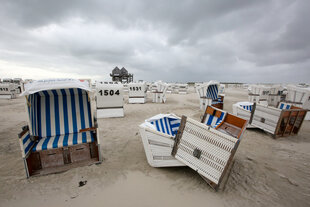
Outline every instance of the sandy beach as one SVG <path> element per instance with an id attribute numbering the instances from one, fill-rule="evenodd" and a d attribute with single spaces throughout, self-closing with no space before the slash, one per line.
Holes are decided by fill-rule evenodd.
<path id="1" fill-rule="evenodd" d="M 119 118 L 99 119 L 101 151 L 104 160 L 101 164 L 76 168 L 62 173 L 26 178 L 17 134 L 21 131 L 21 127 L 27 124 L 27 116 L 23 97 L 11 100 L 0 100 L 0 206 L 76 206 L 179 206 L 297 206 L 310 206 L 310 121 L 305 121 L 298 135 L 274 140 L 269 134 L 257 129 L 247 129 L 243 137 L 234 159 L 235 163 L 224 189 L 216 192 L 194 171 L 187 167 L 163 168 L 153 168 L 148 165 L 145 155 L 138 127 L 144 120 L 159 113 L 174 113 L 179 116 L 184 115 L 200 121 L 203 112 L 199 108 L 199 98 L 192 87 L 188 95 L 167 94 L 167 102 L 163 104 L 151 103 L 151 94 L 148 93 L 148 104 L 127 104 L 129 96 L 125 96 L 125 118 Z M 239 88 L 227 88 L 224 103 L 224 110 L 232 112 L 232 103 L 247 100 L 247 90 Z M 79 187 L 79 181 L 87 181 L 86 185 Z"/>

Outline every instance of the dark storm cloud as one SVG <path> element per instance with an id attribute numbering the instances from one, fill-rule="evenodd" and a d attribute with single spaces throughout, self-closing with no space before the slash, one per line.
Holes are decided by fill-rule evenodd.
<path id="1" fill-rule="evenodd" d="M 39 77 L 54 75 L 62 76 L 62 73 L 108 79 L 108 74 L 115 65 L 124 66 L 134 73 L 137 79 L 152 80 L 161 79 L 165 81 L 206 81 L 212 79 L 223 81 L 264 82 L 279 82 L 300 81 L 309 82 L 310 72 L 310 30 L 308 26 L 310 3 L 306 1 L 277 0 L 269 1 L 250 1 L 246 0 L 224 1 L 175 1 L 142 1 L 137 0 L 121 1 L 49 1 L 29 0 L 10 1 L 1 1 L 0 14 L 0 76 L 11 74 L 4 70 L 8 65 L 12 70 L 15 77 L 24 68 L 28 71 L 40 68 L 42 72 Z M 15 64 L 19 68 L 14 72 Z"/>

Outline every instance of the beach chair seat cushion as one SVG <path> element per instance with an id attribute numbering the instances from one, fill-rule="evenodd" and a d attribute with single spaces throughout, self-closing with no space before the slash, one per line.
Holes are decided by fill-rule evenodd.
<path id="1" fill-rule="evenodd" d="M 38 151 L 54 149 L 64 147 L 69 147 L 74 145 L 86 143 L 90 143 L 94 141 L 94 137 L 93 132 L 89 131 L 86 132 L 74 133 L 64 135 L 60 135 L 42 138 L 36 143 L 32 150 L 33 151 Z"/>
<path id="2" fill-rule="evenodd" d="M 210 107 L 207 109 L 207 113 L 206 118 L 204 123 L 207 125 L 213 127 L 211 128 L 215 128 L 219 126 L 223 121 L 227 113 L 227 112 L 218 109 L 212 108 L 214 107 Z"/>

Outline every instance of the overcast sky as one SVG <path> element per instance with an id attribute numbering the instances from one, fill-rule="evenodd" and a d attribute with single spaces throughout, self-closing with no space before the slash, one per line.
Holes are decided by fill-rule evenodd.
<path id="1" fill-rule="evenodd" d="M 100 80 L 111 80 L 109 74 L 115 66 L 124 67 L 134 74 L 135 81 L 141 79 L 149 81 L 157 80 L 185 82 L 190 81 L 204 81 L 213 80 L 239 82 L 310 82 L 310 1 L 278 0 L 221 0 L 174 0 L 126 0 L 122 1 L 114 0 L 82 0 L 78 1 L 58 0 L 0 0 L 0 78 L 11 77 L 33 78 L 34 79 L 59 77 L 88 78 Z"/>

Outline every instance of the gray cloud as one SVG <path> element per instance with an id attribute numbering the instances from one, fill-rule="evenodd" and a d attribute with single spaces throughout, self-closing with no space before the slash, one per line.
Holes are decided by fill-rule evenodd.
<path id="1" fill-rule="evenodd" d="M 262 82 L 309 82 L 310 72 L 310 29 L 306 26 L 309 18 L 310 3 L 306 1 L 276 0 L 264 1 L 249 1 L 245 0 L 223 1 L 190 0 L 180 1 L 144 1 L 140 0 L 118 1 L 39 1 L 35 0 L 23 1 L 2 0 L 0 10 L 0 76 L 18 76 L 38 78 L 56 76 L 90 77 L 96 79 L 109 79 L 109 73 L 116 65 L 125 67 L 134 74 L 136 79 L 174 81 L 206 81 L 212 79 L 223 81 Z"/>

